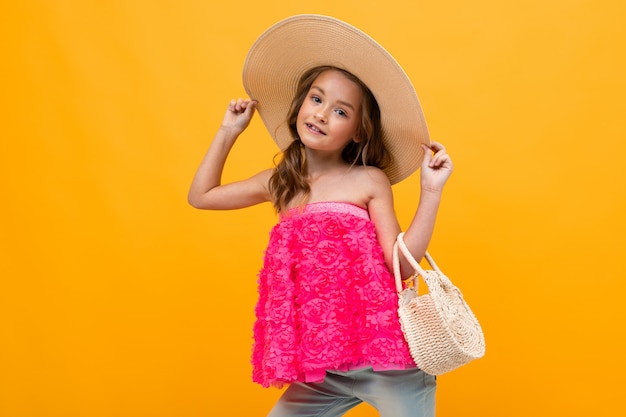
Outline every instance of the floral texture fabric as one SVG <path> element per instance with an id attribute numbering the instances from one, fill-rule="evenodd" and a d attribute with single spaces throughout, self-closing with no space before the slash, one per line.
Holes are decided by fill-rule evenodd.
<path id="1" fill-rule="evenodd" d="M 406 369 L 415 366 L 402 333 L 397 314 L 397 298 L 393 277 L 384 261 L 382 249 L 377 240 L 374 226 L 365 209 L 347 203 L 314 203 L 298 209 L 293 209 L 282 215 L 278 224 L 272 229 L 258 283 L 259 299 L 255 310 L 254 343 L 252 358 L 254 381 L 266 387 L 273 385 L 277 386 L 294 381 L 317 382 L 323 380 L 326 370 L 344 371 L 363 366 L 372 366 L 374 370 Z"/>

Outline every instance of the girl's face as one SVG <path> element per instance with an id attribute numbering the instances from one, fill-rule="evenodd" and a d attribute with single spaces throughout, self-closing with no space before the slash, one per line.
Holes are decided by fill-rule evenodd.
<path id="1" fill-rule="evenodd" d="M 349 79 L 339 71 L 329 70 L 321 73 L 312 84 L 298 112 L 296 126 L 299 137 L 306 147 L 314 150 L 334 152 L 341 151 L 351 141 L 359 142 L 355 135 L 361 119 L 361 103 L 363 99 L 363 93 L 359 85 Z"/>

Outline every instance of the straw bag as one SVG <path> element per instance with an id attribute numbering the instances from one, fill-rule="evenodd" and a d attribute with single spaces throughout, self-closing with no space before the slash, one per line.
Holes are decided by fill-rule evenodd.
<path id="1" fill-rule="evenodd" d="M 433 270 L 424 270 L 410 253 L 403 241 L 404 233 L 400 233 L 393 249 L 393 263 L 396 286 L 399 297 L 399 315 L 402 329 L 412 357 L 420 369 L 431 375 L 438 375 L 448 372 L 484 355 L 485 345 L 484 337 L 480 324 L 465 301 L 460 291 L 441 271 L 426 251 L 425 257 Z M 400 270 L 399 251 L 404 255 L 416 272 L 408 281 L 413 281 L 413 285 L 404 289 Z M 417 295 L 417 283 L 420 275 L 428 287 L 428 294 Z"/>

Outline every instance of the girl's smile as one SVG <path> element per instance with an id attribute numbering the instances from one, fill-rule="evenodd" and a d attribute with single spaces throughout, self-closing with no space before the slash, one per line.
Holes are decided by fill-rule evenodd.
<path id="1" fill-rule="evenodd" d="M 324 135 L 326 134 L 319 128 L 315 125 L 308 123 L 305 124 L 308 129 L 314 133 L 318 133 Z"/>

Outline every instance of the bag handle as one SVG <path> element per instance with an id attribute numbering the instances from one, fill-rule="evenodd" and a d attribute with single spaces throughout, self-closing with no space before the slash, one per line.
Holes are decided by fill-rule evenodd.
<path id="1" fill-rule="evenodd" d="M 397 292 L 399 293 L 403 290 L 402 279 L 400 268 L 399 251 L 400 250 L 409 263 L 413 268 L 415 272 L 412 277 L 407 280 L 416 280 L 418 276 L 425 277 L 426 273 L 425 271 L 416 260 L 407 247 L 403 239 L 404 232 L 400 232 L 393 247 L 393 265 L 396 287 Z M 432 269 L 442 275 L 441 271 L 428 252 L 427 250 L 424 255 L 424 256 L 430 265 Z"/>

